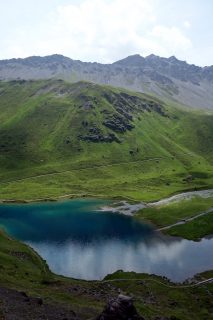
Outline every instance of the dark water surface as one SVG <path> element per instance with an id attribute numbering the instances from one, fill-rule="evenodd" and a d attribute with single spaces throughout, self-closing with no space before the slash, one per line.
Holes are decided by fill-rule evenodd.
<path id="1" fill-rule="evenodd" d="M 213 268 L 213 239 L 203 239 L 199 243 L 182 239 L 176 239 L 169 237 L 165 237 L 154 231 L 151 226 L 136 221 L 130 217 L 119 214 L 98 211 L 102 205 L 106 205 L 108 201 L 84 199 L 62 202 L 8 205 L 0 205 L 0 225 L 12 236 L 29 244 L 46 260 L 53 272 L 67 276 L 85 279 L 101 279 L 108 274 L 118 270 L 152 273 L 168 277 L 174 281 L 182 281 L 197 273 Z"/>

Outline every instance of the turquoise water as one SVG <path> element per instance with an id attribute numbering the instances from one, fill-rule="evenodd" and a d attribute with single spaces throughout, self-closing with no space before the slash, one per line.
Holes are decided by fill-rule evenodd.
<path id="1" fill-rule="evenodd" d="M 153 273 L 167 277 L 174 281 L 182 281 L 195 274 L 213 268 L 213 239 L 203 239 L 199 243 L 182 239 L 177 239 L 162 236 L 149 225 L 138 222 L 128 216 L 107 212 L 101 212 L 100 208 L 110 202 L 99 200 L 81 199 L 61 202 L 8 205 L 0 205 L 0 225 L 12 236 L 27 243 L 37 251 L 47 262 L 53 272 L 67 276 L 84 279 L 101 279 L 108 274 L 118 270 Z"/>

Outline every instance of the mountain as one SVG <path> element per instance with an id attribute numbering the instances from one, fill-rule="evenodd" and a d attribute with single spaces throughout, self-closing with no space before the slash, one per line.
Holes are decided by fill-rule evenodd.
<path id="1" fill-rule="evenodd" d="M 68 194 L 90 194 L 128 197 L 146 200 L 162 197 L 180 190 L 208 187 L 212 185 L 213 133 L 213 115 L 191 110 L 184 110 L 151 96 L 126 90 L 81 81 L 73 84 L 59 80 L 45 80 L 39 81 L 13 80 L 8 82 L 0 81 L 0 157 L 1 199 L 24 199 L 52 197 Z"/>
<path id="2" fill-rule="evenodd" d="M 173 56 L 167 59 L 156 56 L 152 54 L 145 58 L 138 55 L 131 56 L 111 64 L 106 64 L 82 62 L 78 60 L 73 60 L 64 56 L 55 54 L 50 56 L 40 57 L 35 56 L 23 59 L 0 60 L 0 80 L 6 80 L 23 79 L 27 80 L 56 79 L 62 79 L 71 82 L 77 82 L 81 80 L 89 81 L 99 84 L 106 84 L 118 87 L 121 87 L 144 93 L 152 94 L 165 100 L 172 100 L 185 105 L 195 108 L 213 109 L 213 66 L 203 68 L 193 65 L 188 64 L 184 61 L 180 61 Z"/>

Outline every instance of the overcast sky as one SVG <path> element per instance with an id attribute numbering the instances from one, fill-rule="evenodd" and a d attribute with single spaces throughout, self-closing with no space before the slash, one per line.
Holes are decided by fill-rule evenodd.
<path id="1" fill-rule="evenodd" d="M 213 65 L 213 0 L 0 0 L 0 59 L 38 55 L 42 56 L 56 53 L 65 55 L 71 58 L 86 61 L 96 61 L 106 63 L 113 62 L 129 55 L 138 53 L 144 57 L 152 53 L 160 56 L 167 57 L 174 55 L 179 59 L 202 66 L 207 65 Z"/>

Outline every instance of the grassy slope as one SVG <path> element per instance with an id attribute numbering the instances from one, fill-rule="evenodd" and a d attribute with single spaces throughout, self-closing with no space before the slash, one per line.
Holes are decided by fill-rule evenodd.
<path id="1" fill-rule="evenodd" d="M 90 282 L 66 278 L 54 275 L 49 271 L 47 266 L 44 261 L 27 246 L 17 241 L 7 237 L 4 233 L 0 233 L 0 266 L 1 272 L 0 283 L 0 287 L 7 287 L 26 292 L 29 296 L 42 297 L 45 303 L 53 303 L 57 302 L 61 305 L 70 306 L 77 314 L 80 319 L 93 319 L 98 315 L 109 297 L 117 296 L 120 291 L 124 294 L 132 295 L 134 297 L 136 306 L 140 313 L 148 320 L 154 320 L 158 316 L 174 317 L 171 319 L 178 319 L 187 320 L 191 319 L 200 320 L 205 319 L 210 315 L 211 309 L 211 298 L 210 293 L 213 289 L 212 284 L 207 284 L 199 287 L 182 289 L 177 287 L 169 288 L 163 285 L 173 285 L 166 280 L 160 277 L 142 274 L 118 272 L 105 278 L 109 280 L 123 278 L 132 279 L 140 277 L 141 281 L 134 281 Z M 212 272 L 202 274 L 202 279 L 206 279 L 212 277 Z M 3 307 L 0 300 L 0 316 L 3 316 Z M 152 281 L 154 280 L 160 281 L 161 283 Z"/>
<path id="2" fill-rule="evenodd" d="M 155 200 L 183 190 L 190 190 L 195 188 L 207 188 L 213 186 L 212 162 L 213 148 L 212 135 L 213 137 L 212 115 L 201 114 L 180 110 L 169 105 L 165 105 L 154 98 L 128 91 L 81 82 L 73 85 L 59 81 L 52 81 L 24 82 L 0 83 L 0 169 L 1 188 L 0 199 L 32 199 L 54 197 L 59 197 L 68 194 L 87 194 L 111 197 L 124 197 L 139 200 Z M 113 103 L 108 100 L 105 96 L 119 95 L 125 93 L 149 103 L 150 99 L 160 103 L 167 116 L 163 116 L 154 110 L 150 112 L 142 110 L 136 106 L 132 106 L 129 112 L 133 117 L 134 129 L 123 133 L 114 133 L 123 143 L 93 143 L 79 140 L 78 135 L 87 133 L 88 129 L 82 125 L 82 121 L 87 121 L 90 127 L 98 126 L 105 135 L 114 132 L 104 126 L 103 122 L 106 117 L 105 110 L 111 114 L 119 114 Z M 82 107 L 88 99 L 93 102 L 93 109 Z M 182 180 L 190 174 L 194 179 L 187 182 Z"/>
<path id="3" fill-rule="evenodd" d="M 184 200 L 179 202 L 175 202 L 155 207 L 146 208 L 139 211 L 136 216 L 139 219 L 143 219 L 149 221 L 153 223 L 159 228 L 160 228 L 174 224 L 184 219 L 192 217 L 204 212 L 213 207 L 213 197 L 207 198 L 195 197 L 189 200 Z M 213 234 L 213 218 L 212 213 L 207 214 L 207 215 L 197 218 L 192 221 L 187 222 L 183 225 L 175 226 L 165 230 L 163 232 L 173 236 L 180 236 L 187 239 L 198 240 L 204 236 Z"/>
<path id="4" fill-rule="evenodd" d="M 198 240 L 202 238 L 207 235 L 212 235 L 213 233 L 213 219 L 212 214 L 208 214 L 208 215 L 200 217 L 199 217 L 195 220 L 191 221 L 184 225 L 181 225 L 170 228 L 167 233 L 171 235 L 172 236 L 180 236 L 187 239 L 194 240 Z"/>

